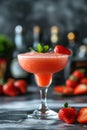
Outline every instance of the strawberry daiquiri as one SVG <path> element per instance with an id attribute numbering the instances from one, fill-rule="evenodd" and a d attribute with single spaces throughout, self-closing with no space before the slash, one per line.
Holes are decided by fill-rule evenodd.
<path id="1" fill-rule="evenodd" d="M 23 67 L 22 68 L 28 72 L 34 73 L 36 80 L 37 83 L 39 87 L 47 87 L 49 86 L 52 79 L 52 74 L 61 70 L 64 68 L 68 61 L 68 57 L 67 55 L 63 55 L 59 54 L 52 52 L 54 53 L 49 52 L 51 53 L 42 53 L 32 52 L 28 52 L 30 53 L 21 54 L 18 56 L 19 60 L 19 64 Z"/>
<path id="2" fill-rule="evenodd" d="M 65 67 L 68 61 L 68 58 L 70 54 L 64 54 L 61 52 L 62 53 L 58 53 L 58 49 L 57 48 L 57 52 L 55 48 L 55 51 L 46 52 L 44 53 L 43 51 L 37 52 L 29 52 L 21 54 L 18 55 L 18 61 L 21 67 L 26 71 L 30 73 L 33 73 L 35 77 L 36 82 L 39 88 L 40 88 L 41 102 L 39 109 L 34 111 L 33 113 L 33 117 L 34 116 L 38 118 L 42 118 L 40 119 L 45 118 L 43 119 L 48 118 L 55 118 L 56 115 L 57 117 L 57 113 L 49 109 L 47 105 L 46 98 L 48 88 L 52 81 L 52 77 L 53 73 L 55 73 L 61 71 Z M 65 49 L 67 50 L 66 47 Z M 61 49 L 60 47 L 59 49 Z"/>

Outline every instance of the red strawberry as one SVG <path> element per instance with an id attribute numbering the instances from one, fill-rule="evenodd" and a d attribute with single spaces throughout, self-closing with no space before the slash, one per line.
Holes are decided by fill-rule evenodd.
<path id="1" fill-rule="evenodd" d="M 79 79 L 77 80 L 81 80 L 80 79 L 85 77 L 85 70 L 83 69 L 78 69 L 80 70 L 76 70 L 73 72 L 73 76 L 74 76 Z"/>
<path id="2" fill-rule="evenodd" d="M 77 110 L 76 109 L 72 107 L 68 107 L 68 103 L 65 103 L 64 106 L 66 107 L 61 108 L 59 111 L 58 115 L 61 121 L 62 120 L 64 122 L 69 123 L 67 124 L 71 124 L 75 123 L 77 115 Z"/>
<path id="3" fill-rule="evenodd" d="M 80 84 L 77 86 L 76 87 L 74 90 L 74 94 L 77 95 L 82 94 L 86 94 L 87 92 L 87 85 L 83 84 Z"/>
<path id="4" fill-rule="evenodd" d="M 59 85 L 54 87 L 54 92 L 57 93 L 63 93 L 64 89 L 64 86 L 61 86 Z"/>
<path id="5" fill-rule="evenodd" d="M 5 95 L 11 96 L 15 96 L 19 94 L 19 92 L 14 86 L 14 81 L 13 80 L 9 80 L 3 87 L 3 91 Z"/>
<path id="6" fill-rule="evenodd" d="M 73 88 L 65 87 L 63 91 L 63 94 L 70 95 L 68 94 L 73 94 Z"/>
<path id="7" fill-rule="evenodd" d="M 26 94 L 27 88 L 27 82 L 25 80 L 21 79 L 20 80 L 16 80 L 14 83 L 14 85 L 20 92 L 24 94 L 25 92 Z"/>
<path id="8" fill-rule="evenodd" d="M 71 50 L 70 50 L 67 48 L 61 45 L 57 45 L 56 47 L 55 45 L 54 52 L 57 53 L 66 54 L 71 55 L 72 54 Z"/>
<path id="9" fill-rule="evenodd" d="M 54 88 L 54 92 L 57 93 L 61 94 L 65 94 L 70 95 L 68 94 L 73 94 L 73 89 L 71 88 L 69 88 L 65 86 L 55 86 Z"/>
<path id="10" fill-rule="evenodd" d="M 74 88 L 78 85 L 78 81 L 77 78 L 75 78 L 72 74 L 66 81 L 66 86 L 69 87 Z"/>
<path id="11" fill-rule="evenodd" d="M 83 107 L 85 108 L 81 108 L 78 113 L 77 120 L 79 123 L 86 123 L 87 125 L 87 107 Z"/>
<path id="12" fill-rule="evenodd" d="M 82 78 L 80 81 L 80 83 L 85 84 L 87 84 L 87 78 Z"/>

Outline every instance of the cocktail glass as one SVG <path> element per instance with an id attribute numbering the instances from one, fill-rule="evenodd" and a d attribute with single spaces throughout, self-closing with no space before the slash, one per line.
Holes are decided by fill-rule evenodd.
<path id="1" fill-rule="evenodd" d="M 40 91 L 41 101 L 39 108 L 33 112 L 32 116 L 35 118 L 44 119 L 50 119 L 57 118 L 58 114 L 54 111 L 49 109 L 47 103 L 47 92 L 50 85 L 52 81 L 52 77 L 53 73 L 55 73 L 61 71 L 66 65 L 67 64 L 69 55 L 64 54 L 60 54 L 53 52 L 46 53 L 30 52 L 26 52 L 28 53 L 19 54 L 18 57 L 18 61 L 21 67 L 26 71 L 30 73 L 33 73 L 35 77 L 36 82 Z"/>

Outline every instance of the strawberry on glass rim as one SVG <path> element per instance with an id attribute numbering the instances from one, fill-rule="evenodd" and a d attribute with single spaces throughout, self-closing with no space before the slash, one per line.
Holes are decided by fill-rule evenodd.
<path id="1" fill-rule="evenodd" d="M 56 47 L 55 45 L 54 52 L 57 53 L 70 55 L 72 54 L 72 51 L 69 49 L 61 45 L 57 45 Z"/>

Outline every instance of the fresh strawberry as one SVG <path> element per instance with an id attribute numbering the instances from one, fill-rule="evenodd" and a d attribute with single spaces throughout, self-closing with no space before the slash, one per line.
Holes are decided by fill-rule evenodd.
<path id="1" fill-rule="evenodd" d="M 24 93 L 22 94 L 26 93 L 27 89 L 27 82 L 25 80 L 19 79 L 21 80 L 18 80 L 14 82 L 14 86 L 22 93 Z"/>
<path id="2" fill-rule="evenodd" d="M 73 94 L 73 88 L 65 87 L 63 91 L 63 94 L 69 95 Z"/>
<path id="3" fill-rule="evenodd" d="M 3 86 L 3 93 L 6 95 L 11 96 L 15 96 L 19 94 L 19 93 L 18 89 L 14 87 L 14 81 L 12 80 L 10 81 L 9 81 L 5 84 Z"/>
<path id="4" fill-rule="evenodd" d="M 55 53 L 66 54 L 71 55 L 72 54 L 71 50 L 70 50 L 67 48 L 61 45 L 57 45 L 56 47 L 55 45 L 54 51 Z"/>
<path id="5" fill-rule="evenodd" d="M 68 94 L 73 94 L 73 89 L 71 88 L 69 88 L 65 86 L 58 86 L 60 85 L 54 87 L 54 92 L 60 94 L 65 94 L 70 95 Z"/>
<path id="6" fill-rule="evenodd" d="M 85 70 L 83 69 L 77 69 L 79 70 L 75 70 L 73 73 L 73 77 L 74 75 L 79 81 L 80 79 L 85 77 Z"/>
<path id="7" fill-rule="evenodd" d="M 59 93 L 62 94 L 64 90 L 64 88 L 65 86 L 58 85 L 54 87 L 54 91 L 55 93 Z"/>
<path id="8" fill-rule="evenodd" d="M 72 107 L 68 107 L 68 103 L 65 103 L 63 108 L 60 109 L 58 115 L 61 121 L 62 119 L 62 121 L 67 123 L 70 124 L 74 124 L 76 120 L 77 114 L 77 110 L 76 109 Z"/>
<path id="9" fill-rule="evenodd" d="M 78 113 L 77 120 L 79 123 L 83 123 L 87 124 L 87 107 L 84 107 L 80 109 Z"/>
<path id="10" fill-rule="evenodd" d="M 74 88 L 78 85 L 78 81 L 77 78 L 75 78 L 72 74 L 66 81 L 66 86 L 69 87 Z"/>
<path id="11" fill-rule="evenodd" d="M 80 81 L 80 83 L 85 84 L 87 85 L 87 78 L 82 78 Z"/>
<path id="12" fill-rule="evenodd" d="M 87 94 L 87 85 L 83 84 L 79 84 L 79 86 L 78 84 L 74 90 L 74 94 L 76 95 L 83 94 Z"/>
<path id="13" fill-rule="evenodd" d="M 15 81 L 15 79 L 13 78 L 8 78 L 7 82 L 11 82 L 14 83 Z"/>

